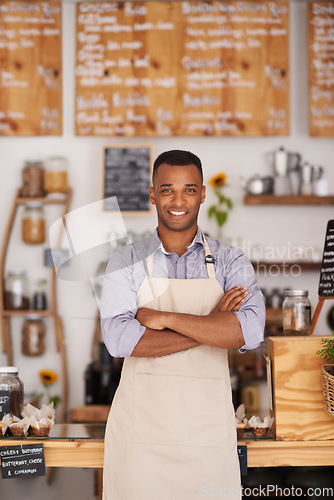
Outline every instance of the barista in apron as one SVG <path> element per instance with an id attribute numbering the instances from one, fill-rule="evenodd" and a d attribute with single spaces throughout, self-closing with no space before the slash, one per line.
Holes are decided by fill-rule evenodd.
<path id="1" fill-rule="evenodd" d="M 208 496 L 212 497 L 219 496 L 230 499 L 240 499 L 240 478 L 235 425 L 227 356 L 227 349 L 208 345 L 201 341 L 193 348 L 187 348 L 165 355 L 152 354 L 149 348 L 144 353 L 138 349 L 147 332 L 146 340 L 151 329 L 161 330 L 161 336 L 168 333 L 159 326 L 151 326 L 151 316 L 154 324 L 156 311 L 180 314 L 200 317 L 206 317 L 221 304 L 224 293 L 215 275 L 215 267 L 207 241 L 203 238 L 208 279 L 173 279 L 153 277 L 153 254 L 148 254 L 146 276 L 137 293 L 138 321 L 147 328 L 132 356 L 124 359 L 121 380 L 113 401 L 106 429 L 105 444 L 103 500 L 195 500 Z M 191 234 L 192 238 L 184 241 L 191 242 L 197 230 L 197 217 L 199 206 L 204 201 L 205 193 L 202 186 L 197 209 L 192 193 L 183 194 L 184 186 L 198 186 L 199 182 L 195 165 L 177 166 L 161 164 L 158 171 L 159 186 L 172 186 L 173 201 L 168 201 L 169 191 L 166 195 L 167 205 L 163 201 L 157 206 L 159 235 L 165 249 L 169 252 L 174 248 L 179 255 L 187 251 L 187 246 L 180 250 L 180 241 Z M 171 172 L 176 173 L 178 168 L 183 175 L 173 183 L 170 176 Z M 238 337 L 234 345 L 229 341 L 225 347 L 240 347 L 244 344 Z M 156 186 L 155 195 L 150 192 L 152 204 L 158 204 Z M 189 174 L 197 179 L 195 183 L 188 181 Z M 194 219 L 182 226 L 188 215 Z M 169 219 L 168 210 L 172 212 Z"/>

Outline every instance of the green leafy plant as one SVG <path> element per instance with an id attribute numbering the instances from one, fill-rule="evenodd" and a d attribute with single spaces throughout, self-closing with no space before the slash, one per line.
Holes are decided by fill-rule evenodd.
<path id="1" fill-rule="evenodd" d="M 327 361 L 331 363 L 334 363 L 334 339 L 322 339 L 322 349 L 316 351 L 316 354 L 322 357 Z"/>

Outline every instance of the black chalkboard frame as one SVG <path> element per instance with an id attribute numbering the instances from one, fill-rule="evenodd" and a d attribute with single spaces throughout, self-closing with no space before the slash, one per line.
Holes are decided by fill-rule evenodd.
<path id="1" fill-rule="evenodd" d="M 323 253 L 319 283 L 318 295 L 323 297 L 326 299 L 327 297 L 334 298 L 334 270 L 333 272 L 334 264 L 334 220 L 329 220 L 327 226 Z M 322 293 L 326 291 L 326 286 L 330 287 L 327 293 Z"/>
<path id="2" fill-rule="evenodd" d="M 101 189 L 102 209 L 103 214 L 111 214 L 115 213 L 112 209 L 108 209 L 104 201 L 109 197 L 116 196 L 122 216 L 148 215 L 153 213 L 153 208 L 149 198 L 149 186 L 151 186 L 152 173 L 153 169 L 153 145 L 147 143 L 143 144 L 139 143 L 133 144 L 128 143 L 120 144 L 114 144 L 104 145 L 102 149 Z M 111 191 L 106 185 L 106 175 L 108 167 L 106 162 L 108 151 L 117 150 L 123 150 L 125 153 L 133 151 L 135 152 L 140 149 L 141 150 L 146 150 L 147 156 L 144 173 L 145 173 L 145 181 L 147 188 L 143 189 L 140 194 L 141 200 L 145 207 L 141 206 L 137 206 L 134 210 L 132 207 L 128 209 L 124 207 L 117 197 L 117 192 Z M 111 167 L 116 169 L 117 165 Z M 121 180 L 124 184 L 124 179 Z M 123 192 L 123 197 L 125 196 Z"/>
<path id="3" fill-rule="evenodd" d="M 324 289 L 326 282 L 330 285 L 332 285 L 331 280 L 332 280 L 333 272 L 328 265 L 333 266 L 332 259 L 326 259 L 327 256 L 331 257 L 333 256 L 332 252 L 334 251 L 331 247 L 334 243 L 334 220 L 329 220 L 327 224 L 323 254 L 320 275 L 319 281 L 318 296 L 318 302 L 314 313 L 312 319 L 311 330 L 311 334 L 313 334 L 325 300 L 334 300 L 333 286 L 328 290 L 328 294 L 323 294 L 322 291 Z"/>

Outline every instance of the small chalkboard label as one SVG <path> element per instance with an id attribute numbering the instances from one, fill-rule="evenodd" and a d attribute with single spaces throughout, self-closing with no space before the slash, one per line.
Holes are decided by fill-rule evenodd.
<path id="1" fill-rule="evenodd" d="M 6 413 L 10 413 L 10 395 L 9 391 L 0 391 L 0 420 Z"/>
<path id="2" fill-rule="evenodd" d="M 247 464 L 247 446 L 243 445 L 237 445 L 237 451 L 239 460 L 240 470 L 241 476 L 244 476 L 248 475 Z"/>
<path id="3" fill-rule="evenodd" d="M 22 445 L 6 446 L 0 448 L 1 465 L 2 479 L 23 477 L 40 476 L 46 475 L 45 466 L 44 449 L 43 444 L 20 444 Z"/>
<path id="4" fill-rule="evenodd" d="M 103 181 L 102 192 L 102 196 L 104 200 L 104 204 L 103 211 L 108 212 L 113 211 L 115 205 L 112 201 L 112 197 L 116 197 L 121 212 L 127 214 L 149 212 L 151 208 L 149 196 L 149 189 L 151 181 L 152 147 L 147 145 L 112 145 L 103 148 L 103 166 L 102 177 Z"/>
<path id="5" fill-rule="evenodd" d="M 321 269 L 319 285 L 318 295 L 325 298 L 334 297 L 334 220 L 329 220 L 327 226 L 323 255 Z"/>

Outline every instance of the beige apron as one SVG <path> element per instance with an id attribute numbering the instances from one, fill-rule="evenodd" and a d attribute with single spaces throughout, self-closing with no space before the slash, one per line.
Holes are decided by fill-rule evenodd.
<path id="1" fill-rule="evenodd" d="M 234 412 L 232 401 L 227 354 L 227 350 L 202 345 L 184 351 L 160 357 L 142 358 L 131 357 L 124 360 L 120 384 L 116 392 L 108 419 L 105 438 L 103 500 L 193 500 L 209 497 L 240 498 L 240 478 Z M 209 279 L 178 279 L 152 278 L 153 256 L 149 255 L 147 265 L 147 275 L 138 292 L 138 308 L 145 306 L 156 310 L 203 315 L 210 314 L 223 295 L 222 289 L 215 277 L 214 263 L 206 263 Z M 205 239 L 205 255 L 211 254 Z"/>

